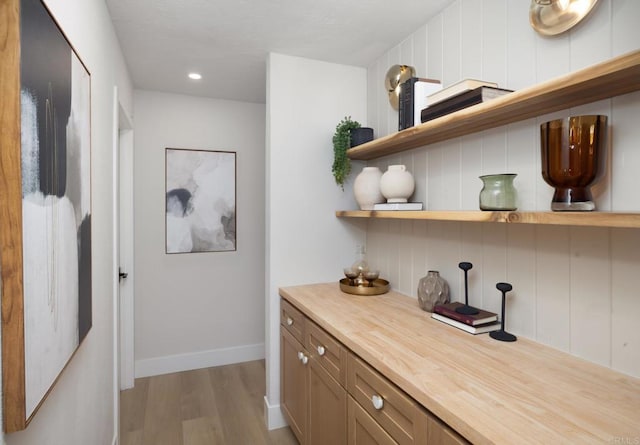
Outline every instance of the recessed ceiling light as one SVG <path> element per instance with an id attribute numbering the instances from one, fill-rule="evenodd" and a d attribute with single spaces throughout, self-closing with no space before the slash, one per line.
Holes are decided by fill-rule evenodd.
<path id="1" fill-rule="evenodd" d="M 201 74 L 193 72 L 188 74 L 188 77 L 193 80 L 200 80 L 202 78 Z"/>

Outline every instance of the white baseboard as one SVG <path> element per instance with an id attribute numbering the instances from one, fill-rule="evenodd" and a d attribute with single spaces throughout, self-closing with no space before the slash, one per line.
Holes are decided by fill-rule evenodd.
<path id="1" fill-rule="evenodd" d="M 212 350 L 147 359 L 139 360 L 135 361 L 135 378 L 145 377 L 210 367 L 238 363 L 265 358 L 265 349 L 264 342 L 260 344 L 246 345 L 236 347 Z"/>
<path id="2" fill-rule="evenodd" d="M 264 398 L 265 409 L 264 407 L 265 418 L 265 422 L 268 430 L 278 429 L 283 427 L 288 426 L 288 424 L 282 413 L 280 408 L 280 404 L 275 405 L 271 405 L 268 400 L 266 396 Z"/>

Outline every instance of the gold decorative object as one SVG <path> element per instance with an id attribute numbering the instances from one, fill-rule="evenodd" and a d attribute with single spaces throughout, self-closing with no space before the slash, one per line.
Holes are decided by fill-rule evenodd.
<path id="1" fill-rule="evenodd" d="M 390 67 L 385 76 L 385 88 L 388 93 L 390 104 L 394 110 L 399 110 L 399 101 L 400 85 L 411 77 L 415 77 L 415 68 L 407 65 L 397 65 L 397 64 Z"/>
<path id="2" fill-rule="evenodd" d="M 532 0 L 530 7 L 529 17 L 531 26 L 540 34 L 547 36 L 553 36 L 564 32 L 570 29 L 576 25 L 588 15 L 597 2 L 597 0 Z"/>
<path id="3" fill-rule="evenodd" d="M 388 281 L 383 279 L 378 278 L 371 282 L 367 285 L 357 285 L 355 286 L 350 284 L 350 280 L 348 278 L 340 279 L 340 287 L 341 291 L 349 294 L 365 296 L 380 295 L 388 292 L 390 288 Z"/>

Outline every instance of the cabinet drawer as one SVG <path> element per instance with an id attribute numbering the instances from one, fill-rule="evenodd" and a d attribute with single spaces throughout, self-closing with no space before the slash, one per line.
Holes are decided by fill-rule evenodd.
<path id="1" fill-rule="evenodd" d="M 301 343 L 304 344 L 304 315 L 296 308 L 284 299 L 281 299 L 280 321 L 282 326 L 293 335 L 293 337 Z"/>
<path id="2" fill-rule="evenodd" d="M 310 320 L 306 320 L 305 327 L 306 347 L 312 357 L 324 367 L 331 376 L 343 386 L 346 386 L 347 350 L 342 344 L 321 328 Z"/>
<path id="3" fill-rule="evenodd" d="M 397 442 L 402 445 L 407 444 L 422 444 L 427 443 L 428 414 L 421 406 L 367 364 L 353 354 L 349 354 L 347 370 L 347 390 L 353 397 L 376 422 Z"/>

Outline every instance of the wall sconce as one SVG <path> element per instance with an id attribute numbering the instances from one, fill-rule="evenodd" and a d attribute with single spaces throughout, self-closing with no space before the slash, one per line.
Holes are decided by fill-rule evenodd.
<path id="1" fill-rule="evenodd" d="M 415 68 L 407 65 L 393 65 L 388 70 L 385 77 L 385 87 L 388 94 L 390 104 L 394 110 L 399 110 L 399 103 L 400 85 L 411 77 L 415 77 Z"/>
<path id="2" fill-rule="evenodd" d="M 531 26 L 541 35 L 550 36 L 560 34 L 570 29 L 576 25 L 588 15 L 597 2 L 597 0 L 532 0 L 530 7 L 529 17 Z"/>

